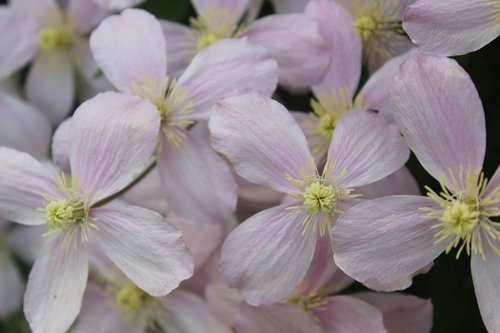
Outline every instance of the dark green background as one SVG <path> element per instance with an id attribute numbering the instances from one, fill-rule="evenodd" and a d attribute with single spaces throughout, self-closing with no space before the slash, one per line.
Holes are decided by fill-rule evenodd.
<path id="1" fill-rule="evenodd" d="M 436 260 L 430 273 L 415 278 L 413 286 L 405 291 L 426 298 L 431 298 L 434 306 L 434 324 L 433 333 L 479 333 L 486 332 L 479 313 L 475 297 L 470 271 L 469 258 L 463 255 L 458 261 L 451 255 L 443 255 Z M 470 74 L 478 90 L 484 105 L 486 116 L 488 140 L 486 158 L 484 169 L 487 176 L 491 177 L 500 161 L 500 142 L 498 133 L 500 132 L 500 91 L 499 87 L 500 61 L 500 39 L 497 40 L 477 52 L 457 58 L 460 63 Z M 149 0 L 141 7 L 146 9 L 160 18 L 186 23 L 194 12 L 188 0 Z M 0 332 L 9 333 L 16 333 L 29 332 L 21 312 L 0 324 Z M 283 91 L 279 90 L 287 107 L 297 110 L 308 110 L 310 95 L 293 96 Z M 436 183 L 420 166 L 413 156 L 408 165 L 421 186 L 428 185 L 437 188 Z M 349 288 L 348 292 L 363 289 L 359 284 Z M 271 13 L 271 7 L 267 3 L 263 10 L 264 14 Z M 29 272 L 29 267 L 24 267 L 26 277 Z M 0 0 L 0 4 L 6 2 Z"/>

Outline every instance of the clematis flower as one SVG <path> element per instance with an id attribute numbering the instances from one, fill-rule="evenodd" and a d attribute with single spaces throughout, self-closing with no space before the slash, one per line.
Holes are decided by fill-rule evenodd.
<path id="1" fill-rule="evenodd" d="M 239 289 L 243 300 L 252 305 L 270 304 L 286 298 L 300 282 L 310 265 L 316 244 L 323 237 L 327 237 L 334 220 L 349 207 L 358 202 L 353 192 L 356 187 L 374 182 L 399 169 L 407 160 L 409 151 L 396 126 L 388 123 L 374 114 L 357 110 L 346 113 L 339 122 L 333 136 L 326 164 L 322 172 L 319 171 L 308 148 L 304 134 L 289 112 L 280 104 L 251 90 L 243 90 L 230 97 L 223 98 L 215 106 L 209 124 L 213 148 L 226 157 L 239 175 L 256 184 L 264 185 L 285 193 L 293 198 L 292 202 L 265 210 L 246 220 L 229 235 L 222 248 L 220 269 L 223 279 L 232 287 Z"/>
<path id="2" fill-rule="evenodd" d="M 401 71 L 394 84 L 392 100 L 394 117 L 410 147 L 426 170 L 440 183 L 441 188 L 438 192 L 427 187 L 427 196 L 390 196 L 362 203 L 345 213 L 333 228 L 332 237 L 335 261 L 342 270 L 360 282 L 375 281 L 383 286 L 421 269 L 430 263 L 443 252 L 448 253 L 455 249 L 457 258 L 463 254 L 471 256 L 471 269 L 478 303 L 485 324 L 490 332 L 500 331 L 499 310 L 500 225 L 492 219 L 500 215 L 500 173 L 498 169 L 490 181 L 485 178 L 481 168 L 485 152 L 485 123 L 483 109 L 477 92 L 469 76 L 454 60 L 416 53 L 402 66 Z"/>
<path id="3" fill-rule="evenodd" d="M 500 33 L 500 0 L 417 0 L 406 8 L 403 17 L 403 27 L 413 42 L 419 46 L 422 50 L 446 56 L 461 55 L 478 50 L 498 37 Z"/>
<path id="4" fill-rule="evenodd" d="M 65 332 L 79 312 L 88 274 L 87 245 L 88 240 L 95 241 L 116 266 L 131 280 L 147 293 L 153 296 L 162 296 L 167 294 L 192 274 L 193 268 L 192 256 L 185 247 L 178 229 L 157 213 L 141 208 L 117 203 L 103 204 L 111 197 L 121 191 L 143 170 L 157 143 L 157 133 L 160 123 L 159 116 L 153 105 L 136 97 L 122 95 L 115 93 L 106 93 L 84 103 L 77 109 L 71 123 L 70 162 L 72 176 L 64 174 L 58 176 L 27 154 L 0 147 L 0 217 L 23 224 L 32 225 L 46 225 L 48 229 L 44 246 L 31 271 L 24 300 L 24 310 L 33 332 Z"/>
<path id="5" fill-rule="evenodd" d="M 186 27 L 182 25 L 166 21 L 161 21 L 167 42 L 170 67 L 174 76 L 178 76 L 196 54 L 208 46 L 222 39 L 247 37 L 249 42 L 264 46 L 278 63 L 280 84 L 293 89 L 302 89 L 307 88 L 321 78 L 328 63 L 329 53 L 319 33 L 317 25 L 310 19 L 302 14 L 270 15 L 250 23 L 240 24 L 245 10 L 249 8 L 250 0 L 194 0 L 193 4 L 199 16 L 191 21 L 191 27 Z"/>
<path id="6" fill-rule="evenodd" d="M 242 39 L 236 40 L 224 40 L 208 47 L 197 55 L 181 77 L 177 80 L 167 76 L 167 61 L 166 46 L 159 22 L 147 12 L 135 9 L 127 9 L 120 15 L 113 16 L 103 21 L 91 36 L 91 46 L 97 62 L 104 72 L 118 89 L 126 93 L 136 95 L 155 104 L 161 119 L 160 140 L 160 151 L 158 157 L 158 170 L 164 186 L 167 190 L 165 196 L 172 210 L 177 214 L 195 223 L 222 223 L 235 211 L 237 186 L 227 165 L 211 149 L 208 143 L 208 128 L 203 122 L 208 119 L 212 105 L 222 96 L 242 87 L 254 87 L 268 95 L 272 94 L 277 84 L 277 75 L 276 64 L 263 47 L 253 45 Z M 131 52 L 131 43 L 136 51 Z M 192 127 L 196 121 L 200 122 Z"/>
<path id="7" fill-rule="evenodd" d="M 32 65 L 28 73 L 25 89 L 25 93 L 29 101 L 46 113 L 52 123 L 57 124 L 69 113 L 74 101 L 77 77 L 80 81 L 81 89 L 89 89 L 89 84 L 97 89 L 106 85 L 103 79 L 94 78 L 95 68 L 85 35 L 107 15 L 106 11 L 98 6 L 93 0 L 71 0 L 63 7 L 55 0 L 33 0 L 29 1 L 11 0 L 8 6 L 0 6 L 0 28 L 2 32 L 0 39 L 0 49 L 5 51 L 0 60 L 0 79 L 4 79 L 33 60 Z"/>
<path id="8" fill-rule="evenodd" d="M 95 2 L 104 8 L 111 10 L 121 11 L 122 10 L 132 7 L 137 6 L 144 2 L 146 0 L 94 0 Z"/>
<path id="9" fill-rule="evenodd" d="M 349 11 L 353 19 L 353 23 L 356 28 L 357 32 L 363 43 L 363 56 L 370 72 L 374 72 L 383 64 L 390 59 L 406 52 L 412 47 L 412 44 L 406 36 L 401 26 L 402 16 L 405 6 L 402 0 L 372 1 L 374 0 L 336 0 L 328 2 L 333 3 L 336 10 L 340 10 L 338 4 Z M 306 8 L 308 4 L 315 1 L 305 0 L 273 0 L 274 6 L 279 13 L 294 12 L 301 12 Z M 345 22 L 337 28 L 348 26 Z"/>

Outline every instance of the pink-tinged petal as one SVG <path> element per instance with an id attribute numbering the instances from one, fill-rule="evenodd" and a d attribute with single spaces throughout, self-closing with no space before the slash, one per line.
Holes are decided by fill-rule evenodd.
<path id="1" fill-rule="evenodd" d="M 40 22 L 43 18 L 49 11 L 57 9 L 58 5 L 56 0 L 41 0 L 37 1 L 27 0 L 9 0 L 9 6 L 15 10 L 29 15 L 34 17 Z"/>
<path id="2" fill-rule="evenodd" d="M 297 333 L 322 333 L 323 331 L 314 320 L 312 316 L 296 305 L 286 304 L 276 304 L 265 306 L 254 307 L 243 303 L 236 318 L 234 327 L 236 328 L 238 333 L 274 333 L 278 332 Z"/>
<path id="3" fill-rule="evenodd" d="M 159 114 L 154 105 L 138 97 L 112 92 L 102 93 L 82 104 L 76 111 L 70 123 L 72 137 L 70 145 L 70 160 L 72 175 L 78 179 L 82 189 L 98 195 L 101 199 L 116 193 L 133 181 L 147 166 L 157 142 L 160 123 Z"/>
<path id="4" fill-rule="evenodd" d="M 211 312 L 225 325 L 232 326 L 240 307 L 241 301 L 238 291 L 235 289 L 229 288 L 226 284 L 221 281 L 218 281 L 207 284 L 205 290 L 205 297 Z"/>
<path id="5" fill-rule="evenodd" d="M 110 12 L 98 5 L 96 0 L 68 0 L 68 3 L 66 9 L 71 18 L 71 22 L 75 25 L 77 32 L 83 35 L 89 32 L 101 22 Z"/>
<path id="6" fill-rule="evenodd" d="M 40 51 L 37 55 L 32 66 L 29 71 L 25 87 L 25 93 L 28 100 L 34 105 L 42 110 L 53 124 L 57 124 L 63 120 L 68 114 L 74 102 L 74 76 L 71 58 L 69 52 L 65 50 L 59 51 Z"/>
<path id="7" fill-rule="evenodd" d="M 35 108 L 14 95 L 6 93 L 0 92 L 0 146 L 4 146 L 26 152 L 39 159 L 46 158 L 51 138 L 51 126 L 47 119 Z"/>
<path id="8" fill-rule="evenodd" d="M 0 255 L 0 299 L 2 300 L 0 303 L 0 318 L 4 318 L 8 316 L 19 309 L 22 303 L 24 290 L 24 283 L 20 273 L 15 264 L 9 256 L 7 252 L 3 251 Z"/>
<path id="9" fill-rule="evenodd" d="M 165 198 L 164 190 L 158 170 L 158 168 L 155 168 L 148 173 L 135 185 L 123 194 L 123 198 L 129 203 L 133 205 L 149 209 L 157 212 L 165 216 L 167 216 L 170 212 L 169 205 Z"/>
<path id="10" fill-rule="evenodd" d="M 396 293 L 386 294 L 370 292 L 356 294 L 356 296 L 372 304 L 383 313 L 384 323 L 388 333 L 428 333 L 431 331 L 433 318 L 433 308 L 431 300 L 423 299 L 410 295 L 400 294 Z"/>
<path id="11" fill-rule="evenodd" d="M 306 88 L 318 82 L 324 74 L 330 60 L 330 54 L 329 49 L 322 37 L 320 33 L 318 24 L 314 19 L 302 14 L 284 14 L 280 15 L 270 15 L 260 19 L 251 24 L 247 29 L 244 34 L 253 43 L 265 46 L 272 56 L 278 63 L 280 84 L 293 89 L 301 89 Z"/>
<path id="12" fill-rule="evenodd" d="M 328 161 L 335 163 L 332 178 L 350 188 L 372 183 L 389 175 L 401 168 L 407 161 L 410 153 L 407 145 L 398 128 L 381 117 L 371 112 L 356 110 L 351 110 L 344 114 L 336 126 L 328 152 Z"/>
<path id="13" fill-rule="evenodd" d="M 79 39 L 72 49 L 73 54 L 72 55 L 79 75 L 77 76 L 78 80 L 77 88 L 78 100 L 83 102 L 93 97 L 98 93 L 113 90 L 115 90 L 113 85 L 104 74 L 102 76 L 93 56 L 88 39 Z"/>
<path id="14" fill-rule="evenodd" d="M 412 54 L 413 50 L 388 60 L 381 68 L 380 68 L 372 74 L 361 90 L 356 98 L 363 106 L 370 110 L 376 110 L 386 117 L 392 120 L 392 116 L 390 108 L 390 95 L 394 79 L 399 72 L 400 65 Z"/>
<path id="15" fill-rule="evenodd" d="M 500 257 L 485 241 L 484 245 L 484 249 L 486 260 L 483 260 L 480 255 L 472 255 L 471 262 L 471 268 L 475 291 L 477 300 L 483 321 L 489 332 L 500 332 Z"/>
<path id="16" fill-rule="evenodd" d="M 152 296 L 164 296 L 177 287 L 179 283 L 192 275 L 194 265 L 192 257 L 181 238 L 181 232 L 173 225 L 157 213 L 139 207 L 123 205 L 113 205 L 92 209 L 92 215 L 97 218 L 99 230 L 95 235 L 101 248 L 119 269 L 139 287 Z"/>
<path id="17" fill-rule="evenodd" d="M 392 95 L 392 107 L 393 115 L 407 141 L 410 148 L 416 155 L 423 167 L 435 178 L 446 180 L 449 187 L 453 186 L 446 176 L 451 168 L 458 180 L 460 173 L 460 167 L 465 172 L 470 168 L 474 171 L 481 168 L 485 152 L 486 142 L 485 118 L 480 98 L 474 85 L 468 74 L 453 60 L 446 58 L 414 53 L 401 67 L 401 71 L 394 81 Z"/>
<path id="18" fill-rule="evenodd" d="M 211 109 L 220 98 L 240 88 L 253 88 L 270 97 L 277 87 L 277 64 L 263 47 L 249 43 L 246 39 L 224 39 L 210 45 L 197 54 L 179 80 L 175 90 L 187 93 L 186 100 L 191 100 L 193 104 L 193 109 L 189 115 L 191 119 L 199 119 L 208 120 Z"/>
<path id="19" fill-rule="evenodd" d="M 4 50 L 0 59 L 0 79 L 4 79 L 28 63 L 35 55 L 38 45 L 37 34 L 38 24 L 31 16 L 24 13 L 17 12 L 5 6 L 0 6 L 0 30 L 2 33 L 0 36 L 0 49 Z"/>
<path id="20" fill-rule="evenodd" d="M 306 9 L 305 14 L 317 21 L 319 25 L 320 33 L 330 49 L 330 62 L 326 72 L 320 82 L 312 86 L 315 93 L 338 91 L 346 88 L 352 97 L 357 89 L 361 72 L 362 62 L 362 44 L 361 39 L 353 23 L 353 18 L 347 10 L 341 5 L 333 1 L 325 0 L 316 0 L 310 2 Z"/>
<path id="21" fill-rule="evenodd" d="M 168 74 L 172 77 L 180 77 L 190 63 L 193 57 L 196 53 L 196 43 L 198 39 L 196 36 L 200 34 L 194 29 L 184 25 L 177 23 L 163 20 L 159 20 L 161 25 L 167 46 Z"/>
<path id="22" fill-rule="evenodd" d="M 35 262 L 37 257 L 41 250 L 45 239 L 42 235 L 47 231 L 47 227 L 45 225 L 35 226 L 28 226 L 20 225 L 8 232 L 7 241 L 9 247 L 13 253 L 27 263 L 31 263 Z"/>
<path id="23" fill-rule="evenodd" d="M 314 316 L 318 318 L 326 333 L 386 333 L 387 331 L 384 326 L 382 313 L 375 307 L 364 301 L 348 296 L 335 296 L 326 298 L 326 304 L 313 310 Z"/>
<path id="24" fill-rule="evenodd" d="M 298 125 L 285 107 L 275 101 L 252 90 L 244 90 L 226 98 L 221 99 L 215 106 L 209 123 L 212 145 L 216 151 L 228 158 L 234 168 L 239 175 L 256 184 L 264 185 L 285 193 L 287 190 L 298 191 L 284 176 L 288 175 L 296 179 L 301 179 L 301 168 L 306 168 L 312 160 L 305 136 Z"/>
<path id="25" fill-rule="evenodd" d="M 205 124 L 201 123 L 190 131 L 178 148 L 165 144 L 160 154 L 158 170 L 163 184 L 165 197 L 171 208 L 175 213 L 197 224 L 216 223 L 221 223 L 227 220 L 236 209 L 237 195 L 237 186 L 233 176 L 225 161 L 216 154 L 209 145 L 208 132 Z"/>
<path id="26" fill-rule="evenodd" d="M 499 187 L 500 187 L 500 166 L 498 166 L 494 174 L 489 181 L 487 186 L 483 192 L 481 194 L 481 198 L 484 198 L 494 193 L 495 190 Z M 496 203 L 500 210 L 500 203 Z"/>
<path id="27" fill-rule="evenodd" d="M 103 7 L 107 9 L 119 11 L 124 10 L 124 9 L 137 6 L 146 1 L 144 0 L 93 0 L 97 3 Z"/>
<path id="28" fill-rule="evenodd" d="M 213 19 L 214 13 L 221 13 L 225 12 L 230 15 L 235 17 L 234 18 L 235 23 L 238 22 L 241 17 L 245 11 L 248 7 L 250 2 L 249 0 L 193 0 L 192 2 L 197 12 L 207 20 L 209 21 Z"/>
<path id="29" fill-rule="evenodd" d="M 356 188 L 356 192 L 362 194 L 362 199 L 372 199 L 392 195 L 417 195 L 421 194 L 418 184 L 413 176 L 406 167 L 402 167 L 402 168 L 390 175 L 374 183 Z"/>
<path id="30" fill-rule="evenodd" d="M 481 48 L 499 36 L 498 3 L 490 0 L 457 0 L 447 1 L 417 0 L 405 10 L 403 18 L 403 27 L 414 43 L 424 50 L 442 55 L 449 56 L 465 54 Z"/>
<path id="31" fill-rule="evenodd" d="M 344 274 L 335 264 L 333 260 L 333 254 L 331 246 L 330 237 L 320 237 L 317 242 L 314 256 L 308 271 L 303 279 L 301 284 L 296 292 L 305 295 L 320 291 L 323 294 L 333 294 L 345 288 L 354 282 L 351 278 Z"/>
<path id="32" fill-rule="evenodd" d="M 97 333 L 144 333 L 144 323 L 137 320 L 127 320 L 126 314 L 118 309 L 110 305 L 110 295 L 100 286 L 95 284 L 89 283 L 85 292 L 83 299 L 82 307 L 76 324 L 71 331 L 77 333 L 86 333 L 90 332 Z"/>
<path id="33" fill-rule="evenodd" d="M 52 160 L 57 166 L 60 170 L 65 172 L 69 174 L 71 173 L 70 158 L 69 154 L 70 144 L 72 136 L 72 129 L 71 125 L 72 118 L 68 118 L 61 123 L 56 130 L 53 136 L 52 141 L 51 151 L 52 155 Z"/>
<path id="34" fill-rule="evenodd" d="M 167 61 L 165 41 L 161 27 L 157 19 L 146 11 L 135 9 L 127 9 L 119 15 L 115 15 L 105 19 L 91 35 L 90 40 L 90 45 L 95 59 L 100 68 L 113 84 L 121 91 L 131 89 L 133 85 L 142 86 L 145 80 L 158 84 L 162 81 L 167 73 Z M 129 45 L 134 45 L 133 49 Z"/>
<path id="35" fill-rule="evenodd" d="M 278 206 L 259 213 L 248 219 L 231 232 L 223 245 L 221 254 L 220 265 L 221 276 L 229 286 L 239 289 L 242 299 L 252 305 L 270 304 L 285 299 L 301 281 L 310 266 L 315 251 L 317 234 L 313 231 L 304 233 L 303 216 L 287 209 L 290 206 Z"/>
<path id="36" fill-rule="evenodd" d="M 303 12 L 309 2 L 309 0 L 271 0 L 271 2 L 272 2 L 276 12 L 280 14 L 289 13 L 299 13 Z"/>
<path id="37" fill-rule="evenodd" d="M 0 217 L 7 220 L 29 225 L 37 225 L 46 223 L 44 212 L 37 211 L 37 208 L 45 207 L 47 201 L 43 196 L 47 194 L 52 195 L 54 190 L 57 188 L 57 184 L 49 171 L 46 170 L 42 164 L 28 154 L 19 152 L 5 147 L 0 147 Z"/>
<path id="38" fill-rule="evenodd" d="M 165 302 L 169 314 L 158 318 L 160 326 L 170 333 L 202 332 L 211 333 L 231 333 L 230 326 L 224 326 L 210 311 L 206 302 L 200 297 L 192 293 L 176 290 L 169 295 Z"/>
<path id="39" fill-rule="evenodd" d="M 378 284 L 377 289 L 388 291 L 394 282 L 410 276 L 427 265 L 443 252 L 450 242 L 451 238 L 442 241 L 436 244 L 435 231 L 432 227 L 437 221 L 425 218 L 426 212 L 419 209 L 425 207 L 434 207 L 435 203 L 427 197 L 413 196 L 389 196 L 358 204 L 342 215 L 334 226 L 332 233 L 332 240 L 335 263 L 348 275 L 362 283 L 373 281 Z"/>
<path id="40" fill-rule="evenodd" d="M 203 225 L 197 224 L 193 224 L 173 214 L 169 214 L 168 219 L 182 231 L 183 238 L 188 248 L 194 257 L 195 267 L 198 268 L 202 266 L 217 248 L 221 245 L 223 238 L 223 224 L 212 224 L 214 225 L 207 224 Z"/>
<path id="41" fill-rule="evenodd" d="M 80 244 L 77 250 L 71 247 L 67 250 L 58 237 L 47 240 L 31 271 L 24 300 L 24 313 L 34 333 L 55 332 L 66 332 L 80 311 L 81 306 L 88 275 L 88 267 L 87 252 L 84 245 Z"/>

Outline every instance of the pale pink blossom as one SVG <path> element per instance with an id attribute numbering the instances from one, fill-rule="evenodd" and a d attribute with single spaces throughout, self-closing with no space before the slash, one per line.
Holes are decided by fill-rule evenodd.
<path id="1" fill-rule="evenodd" d="M 407 7 L 403 16 L 403 27 L 414 43 L 418 45 L 422 50 L 445 56 L 461 55 L 478 50 L 498 37 L 500 33 L 500 0 L 417 0 Z"/>
<path id="2" fill-rule="evenodd" d="M 99 95 L 81 105 L 72 117 L 69 155 L 71 175 L 63 173 L 57 177 L 49 170 L 29 155 L 6 148 L 0 148 L 0 217 L 23 224 L 47 226 L 46 241 L 31 271 L 24 302 L 25 314 L 34 332 L 65 332 L 79 312 L 88 274 L 87 245 L 89 240 L 95 241 L 112 262 L 143 290 L 153 296 L 162 296 L 167 294 L 192 274 L 193 268 L 192 256 L 185 247 L 179 230 L 157 213 L 138 207 L 118 203 L 104 204 L 108 198 L 116 194 L 133 181 L 146 166 L 157 144 L 157 136 L 160 120 L 154 105 L 137 97 L 110 92 Z"/>
<path id="3" fill-rule="evenodd" d="M 244 16 L 245 11 L 249 6 L 250 0 L 194 0 L 193 4 L 199 16 L 191 20 L 191 27 L 187 27 L 177 23 L 162 21 L 162 25 L 167 43 L 167 49 L 169 57 L 169 66 L 174 76 L 178 76 L 196 54 L 208 46 L 222 39 L 247 37 L 249 42 L 264 46 L 278 63 L 280 84 L 293 89 L 302 89 L 307 88 L 321 78 L 328 63 L 329 54 L 315 22 L 306 16 L 298 13 L 278 15 L 269 15 L 252 22 L 240 23 Z"/>
<path id="4" fill-rule="evenodd" d="M 335 261 L 342 270 L 355 279 L 378 289 L 397 289 L 408 286 L 411 281 L 398 287 L 394 282 L 405 278 L 420 270 L 427 270 L 430 263 L 443 252 L 448 253 L 456 248 L 456 258 L 462 254 L 471 256 L 471 268 L 477 299 L 484 323 L 490 332 L 500 331 L 499 295 L 500 275 L 500 226 L 490 218 L 500 216 L 500 173 L 498 169 L 488 182 L 481 171 L 486 143 L 484 114 L 480 98 L 469 76 L 454 60 L 416 53 L 403 64 L 393 87 L 393 115 L 408 143 L 424 168 L 440 183 L 441 189 L 437 191 L 427 188 L 427 196 L 390 196 L 362 203 L 343 214 L 332 230 Z"/>
<path id="5" fill-rule="evenodd" d="M 82 93 L 86 92 L 85 98 L 96 93 L 96 89 L 108 87 L 104 79 L 98 79 L 94 77 L 96 70 L 85 35 L 89 33 L 107 13 L 92 0 L 71 0 L 63 7 L 57 0 L 11 0 L 8 6 L 0 6 L 0 30 L 3 32 L 0 37 L 0 49 L 4 50 L 0 62 L 0 79 L 4 79 L 27 64 L 32 62 L 24 89 L 28 100 L 45 112 L 52 123 L 56 124 L 66 117 L 74 103 L 75 93 L 78 85 Z M 93 88 L 93 92 L 88 91 Z"/>
<path id="6" fill-rule="evenodd" d="M 374 182 L 398 170 L 407 160 L 409 151 L 397 128 L 374 114 L 357 110 L 346 113 L 339 122 L 332 139 L 326 165 L 320 173 L 309 150 L 304 134 L 290 113 L 281 105 L 275 101 L 251 90 L 243 90 L 220 100 L 216 105 L 209 123 L 213 148 L 228 159 L 237 173 L 251 182 L 270 187 L 277 191 L 283 192 L 294 198 L 292 203 L 264 210 L 245 221 L 230 234 L 223 245 L 221 259 L 221 275 L 230 286 L 239 289 L 243 300 L 252 305 L 270 304 L 286 298 L 300 282 L 310 265 L 317 241 L 328 236 L 335 219 L 350 207 L 358 202 L 353 192 L 356 187 Z"/>
<path id="7" fill-rule="evenodd" d="M 159 134 L 158 170 L 165 189 L 165 197 L 173 211 L 194 223 L 222 223 L 235 211 L 237 186 L 227 165 L 211 149 L 208 143 L 208 132 L 206 124 L 213 104 L 222 96 L 242 87 L 253 87 L 270 96 L 277 86 L 277 64 L 263 47 L 251 44 L 243 39 L 223 40 L 208 47 L 198 54 L 178 80 L 167 77 L 167 47 L 158 21 L 150 13 L 135 9 L 127 9 L 120 15 L 113 16 L 103 21 L 91 36 L 91 46 L 97 62 L 114 85 L 121 91 L 139 96 L 155 104 L 161 119 Z"/>

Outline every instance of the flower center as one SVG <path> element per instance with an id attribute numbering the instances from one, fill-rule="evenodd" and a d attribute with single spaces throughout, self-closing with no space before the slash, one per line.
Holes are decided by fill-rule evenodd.
<path id="1" fill-rule="evenodd" d="M 305 208 L 308 212 L 316 215 L 322 212 L 326 214 L 330 214 L 333 210 L 336 205 L 337 199 L 336 195 L 331 185 L 323 185 L 320 181 L 316 181 L 310 185 L 304 190 L 303 195 L 304 200 L 303 204 Z"/>
<path id="2" fill-rule="evenodd" d="M 442 216 L 440 219 L 451 232 L 462 238 L 466 237 L 478 224 L 479 220 L 480 213 L 476 204 L 472 201 L 467 202 L 461 201 L 454 201 L 448 205 L 444 211 Z"/>
<path id="3" fill-rule="evenodd" d="M 143 307 L 150 298 L 150 296 L 138 287 L 134 285 L 129 285 L 119 290 L 116 295 L 115 300 L 115 304 L 117 308 L 127 313 L 128 314 L 132 314 Z"/>
<path id="4" fill-rule="evenodd" d="M 74 223 L 78 223 L 84 220 L 86 215 L 84 203 L 76 200 L 70 201 L 63 199 L 58 200 L 49 202 L 44 209 L 45 211 L 45 217 L 50 229 L 61 229 L 65 230 Z"/>
<path id="5" fill-rule="evenodd" d="M 206 8 L 203 16 L 199 16 L 196 18 L 191 18 L 190 21 L 191 26 L 198 32 L 196 43 L 196 51 L 199 51 L 219 40 L 226 38 L 231 38 L 236 37 L 243 27 L 238 24 L 238 16 L 225 9 L 221 10 L 217 8 Z"/>
<path id="6" fill-rule="evenodd" d="M 73 43 L 73 36 L 70 30 L 66 27 L 60 26 L 61 27 L 50 28 L 46 28 L 42 29 L 39 33 L 39 44 L 42 49 L 49 50 L 66 47 Z"/>
<path id="7" fill-rule="evenodd" d="M 322 296 L 315 292 L 313 292 L 307 295 L 293 295 L 283 303 L 288 304 L 293 304 L 303 309 L 304 311 L 309 312 L 315 309 L 323 306 L 328 303 L 326 299 Z"/>
<path id="8" fill-rule="evenodd" d="M 318 133 L 326 139 L 330 141 L 333 135 L 333 132 L 339 120 L 340 116 L 337 114 L 328 113 L 320 117 L 320 119 L 318 129 Z"/>
<path id="9" fill-rule="evenodd" d="M 377 21 L 373 15 L 363 15 L 356 17 L 356 18 L 354 23 L 357 30 L 363 41 L 368 41 L 379 28 L 379 25 Z"/>

